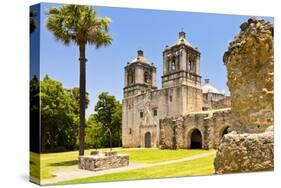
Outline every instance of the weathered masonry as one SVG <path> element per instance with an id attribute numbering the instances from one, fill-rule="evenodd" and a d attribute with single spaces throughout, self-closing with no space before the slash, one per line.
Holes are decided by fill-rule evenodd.
<path id="1" fill-rule="evenodd" d="M 230 124 L 231 112 L 229 108 L 224 109 L 209 111 L 198 113 L 191 113 L 185 116 L 176 119 L 172 118 L 166 118 L 160 121 L 160 136 L 159 147 L 163 149 L 169 148 L 192 149 L 210 149 L 218 147 L 223 136 L 229 132 L 232 129 Z"/>

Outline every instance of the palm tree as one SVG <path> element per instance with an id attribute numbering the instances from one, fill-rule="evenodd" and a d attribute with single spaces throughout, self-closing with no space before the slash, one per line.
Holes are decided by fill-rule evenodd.
<path id="1" fill-rule="evenodd" d="M 79 112 L 80 116 L 79 137 L 79 156 L 84 155 L 84 148 L 85 126 L 85 108 L 86 76 L 86 64 L 87 60 L 85 54 L 86 49 L 85 48 L 87 44 L 96 46 L 97 49 L 102 46 L 106 46 L 111 44 L 112 40 L 111 36 L 107 33 L 110 22 L 110 19 L 106 17 L 102 18 L 97 17 L 96 13 L 91 6 L 77 5 L 63 5 L 58 8 L 52 8 L 48 9 L 47 28 L 52 32 L 56 39 L 66 45 L 70 44 L 72 42 L 78 46 L 80 55 L 79 59 L 80 63 L 80 104 L 80 108 Z"/>

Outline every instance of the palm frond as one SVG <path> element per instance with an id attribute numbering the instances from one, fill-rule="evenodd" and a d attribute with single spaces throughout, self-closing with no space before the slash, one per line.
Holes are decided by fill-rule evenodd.
<path id="1" fill-rule="evenodd" d="M 95 45 L 97 48 L 101 46 L 106 46 L 111 44 L 112 40 L 111 36 L 107 33 L 109 28 L 109 25 L 111 21 L 108 17 L 101 18 L 97 17 L 96 13 L 91 6 L 79 5 L 63 5 L 59 8 L 51 8 L 47 10 L 48 17 L 46 23 L 47 28 L 51 31 L 56 39 L 67 45 L 72 41 L 78 45 L 84 44 L 88 44 Z"/>

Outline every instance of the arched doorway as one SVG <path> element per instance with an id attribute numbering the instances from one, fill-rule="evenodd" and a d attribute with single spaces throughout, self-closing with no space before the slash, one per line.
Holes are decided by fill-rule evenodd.
<path id="1" fill-rule="evenodd" d="M 150 132 L 146 132 L 145 135 L 145 148 L 150 148 L 151 146 L 151 133 Z"/>
<path id="2" fill-rule="evenodd" d="M 202 149 L 202 137 L 201 133 L 198 129 L 194 129 L 191 134 L 190 141 L 190 148 L 193 149 Z"/>

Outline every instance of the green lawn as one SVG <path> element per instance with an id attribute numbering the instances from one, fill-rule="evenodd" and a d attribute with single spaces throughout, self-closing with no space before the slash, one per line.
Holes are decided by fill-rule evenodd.
<path id="1" fill-rule="evenodd" d="M 46 154 L 40 154 L 32 153 L 30 154 L 31 176 L 38 178 L 44 179 L 48 178 L 52 178 L 55 176 L 51 173 L 55 170 L 63 168 L 77 168 L 78 159 L 77 161 L 78 151 L 73 151 L 71 152 L 52 153 Z M 206 150 L 162 150 L 154 148 L 146 149 L 131 149 L 113 148 L 120 153 L 124 153 L 129 154 L 130 160 L 131 162 L 147 164 L 157 163 L 166 161 L 179 159 L 203 153 L 211 152 Z M 84 155 L 89 155 L 91 150 L 86 150 Z M 103 151 L 109 149 L 100 149 Z M 40 164 L 40 169 L 38 168 Z"/>
<path id="2" fill-rule="evenodd" d="M 129 154 L 130 160 L 132 162 L 147 164 L 151 164 L 156 163 L 173 160 L 189 157 L 195 155 L 209 152 L 215 150 L 188 150 L 184 149 L 174 150 L 170 150 L 166 149 L 164 150 L 153 148 L 149 148 L 151 149 L 131 150 L 122 150 L 118 152 L 120 153 Z"/>
<path id="3" fill-rule="evenodd" d="M 55 177 L 52 173 L 54 170 L 64 168 L 74 168 L 77 166 L 78 162 L 78 151 L 71 151 L 73 152 L 68 152 L 52 153 L 44 154 L 30 153 L 30 172 L 31 176 L 38 178 L 44 179 L 51 178 Z M 91 153 L 89 152 L 93 150 L 86 150 L 85 153 L 86 155 L 90 154 Z"/>
<path id="4" fill-rule="evenodd" d="M 153 178 L 160 178 L 175 177 L 188 176 L 205 175 L 209 175 L 214 173 L 213 163 L 215 154 L 209 156 L 189 161 L 183 162 L 174 163 L 170 164 L 144 168 L 109 174 L 86 178 L 72 180 L 60 182 L 58 184 L 80 183 L 91 182 L 101 182 L 108 181 L 127 180 L 142 179 Z"/>

